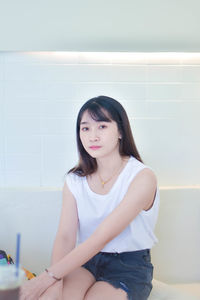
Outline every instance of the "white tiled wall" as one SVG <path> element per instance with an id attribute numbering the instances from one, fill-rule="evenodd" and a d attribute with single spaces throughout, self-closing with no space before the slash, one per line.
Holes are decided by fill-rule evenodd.
<path id="1" fill-rule="evenodd" d="M 77 159 L 75 135 L 75 124 L 77 114 L 82 104 L 90 98 L 101 94 L 113 97 L 120 101 L 127 110 L 138 149 L 145 163 L 151 166 L 156 172 L 160 186 L 177 185 L 200 185 L 200 137 L 199 133 L 200 123 L 200 54 L 146 53 L 93 53 L 47 52 L 0 52 L 0 187 L 62 187 L 64 173 L 75 164 Z"/>

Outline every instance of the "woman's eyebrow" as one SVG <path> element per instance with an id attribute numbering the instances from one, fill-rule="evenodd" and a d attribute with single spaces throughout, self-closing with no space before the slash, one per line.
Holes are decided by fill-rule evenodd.
<path id="1" fill-rule="evenodd" d="M 81 122 L 80 121 L 80 125 L 87 124 L 89 124 L 89 122 L 85 121 Z M 100 123 L 101 122 L 112 122 L 110 121 L 97 120 L 96 122 Z"/>

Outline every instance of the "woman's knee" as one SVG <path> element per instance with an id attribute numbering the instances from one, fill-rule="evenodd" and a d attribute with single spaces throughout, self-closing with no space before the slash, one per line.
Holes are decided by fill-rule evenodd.
<path id="1" fill-rule="evenodd" d="M 72 300 L 70 299 L 76 300 L 83 299 L 87 291 L 94 283 L 96 281 L 94 277 L 89 271 L 82 267 L 80 267 L 73 271 L 63 279 L 63 299 L 67 299 Z"/>

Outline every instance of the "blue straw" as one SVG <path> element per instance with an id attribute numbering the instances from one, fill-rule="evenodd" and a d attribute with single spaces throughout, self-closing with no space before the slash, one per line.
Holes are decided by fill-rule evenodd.
<path id="1" fill-rule="evenodd" d="M 16 250 L 16 275 L 18 278 L 19 272 L 19 267 L 20 253 L 20 233 L 17 233 L 17 237 Z"/>

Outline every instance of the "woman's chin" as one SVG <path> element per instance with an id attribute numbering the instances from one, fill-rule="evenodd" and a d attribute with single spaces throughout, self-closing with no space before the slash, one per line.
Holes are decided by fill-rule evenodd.
<path id="1" fill-rule="evenodd" d="M 99 158 L 103 156 L 103 154 L 102 153 L 98 153 L 94 151 L 95 152 L 88 152 L 89 155 L 93 158 Z"/>
<path id="2" fill-rule="evenodd" d="M 89 153 L 89 155 L 93 158 L 98 158 L 100 156 L 98 154 L 94 153 Z"/>

